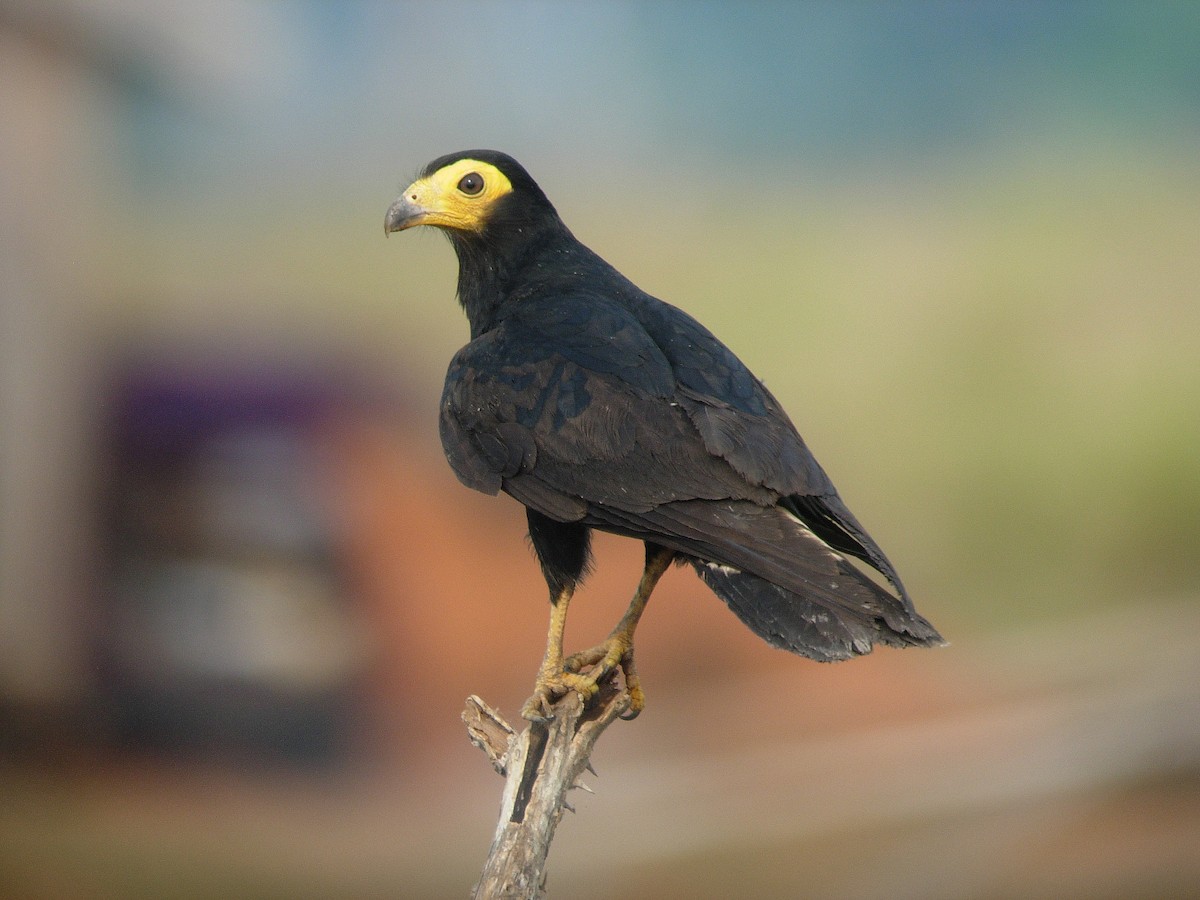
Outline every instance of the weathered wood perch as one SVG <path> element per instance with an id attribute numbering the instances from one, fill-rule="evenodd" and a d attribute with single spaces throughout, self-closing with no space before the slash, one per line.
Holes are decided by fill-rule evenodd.
<path id="1" fill-rule="evenodd" d="M 468 697 L 463 715 L 471 741 L 487 754 L 494 768 L 506 778 L 499 819 L 489 854 L 472 896 L 481 900 L 493 898 L 538 898 L 544 893 L 546 862 L 554 832 L 564 809 L 573 810 L 566 800 L 567 791 L 577 787 L 589 790 L 577 780 L 585 770 L 592 770 L 589 759 L 599 735 L 629 707 L 629 696 L 614 678 L 601 684 L 599 693 L 585 706 L 576 692 L 570 692 L 553 706 L 555 718 L 547 723 L 533 723 L 517 735 L 499 714 L 476 696 Z"/>

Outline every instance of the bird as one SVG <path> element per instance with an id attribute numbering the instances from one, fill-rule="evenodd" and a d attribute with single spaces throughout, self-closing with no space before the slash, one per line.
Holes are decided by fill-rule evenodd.
<path id="1" fill-rule="evenodd" d="M 534 723 L 552 720 L 555 703 L 572 690 L 589 700 L 619 669 L 629 698 L 624 718 L 633 718 L 645 708 L 645 693 L 634 662 L 634 634 L 654 588 L 672 563 L 687 565 L 753 631 L 769 644 L 818 661 L 833 662 L 869 653 L 875 645 L 936 646 L 945 641 L 917 611 L 895 568 L 843 501 L 776 398 L 731 350 L 690 314 L 646 293 L 573 235 L 539 185 L 515 159 L 502 152 L 479 149 L 447 154 L 430 162 L 386 210 L 385 235 L 424 225 L 446 234 L 458 259 L 457 297 L 469 322 L 470 340 L 450 361 L 440 403 L 439 434 L 447 460 L 464 486 L 493 496 L 502 491 L 525 506 L 530 542 L 548 588 L 551 611 L 546 650 L 523 716 Z M 594 529 L 640 540 L 645 546 L 645 566 L 627 610 L 605 641 L 565 658 L 563 644 L 568 605 L 592 566 L 590 538 Z"/>

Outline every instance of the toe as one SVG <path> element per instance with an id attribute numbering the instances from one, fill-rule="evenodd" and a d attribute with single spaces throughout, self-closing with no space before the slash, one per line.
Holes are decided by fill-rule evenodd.
<path id="1" fill-rule="evenodd" d="M 539 678 L 533 693 L 523 706 L 521 716 L 529 721 L 545 723 L 551 721 L 555 718 L 553 707 L 556 701 L 570 691 L 577 691 L 585 703 L 600 690 L 591 674 L 585 676 L 568 671 L 556 673 L 542 674 Z"/>
<path id="2" fill-rule="evenodd" d="M 537 723 L 546 724 L 554 719 L 550 699 L 543 690 L 538 690 L 525 702 L 520 715 L 528 721 Z"/>
<path id="3" fill-rule="evenodd" d="M 566 659 L 564 663 L 564 672 L 569 673 L 577 673 L 585 668 L 594 666 L 606 657 L 606 645 L 599 645 L 586 650 L 576 652 Z"/>

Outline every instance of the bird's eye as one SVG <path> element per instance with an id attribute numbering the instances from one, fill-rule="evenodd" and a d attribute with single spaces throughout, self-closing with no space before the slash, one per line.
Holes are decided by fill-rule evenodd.
<path id="1" fill-rule="evenodd" d="M 465 175 L 459 181 L 457 186 L 458 190 L 467 195 L 476 195 L 484 188 L 484 182 L 482 176 L 477 173 L 473 172 Z"/>

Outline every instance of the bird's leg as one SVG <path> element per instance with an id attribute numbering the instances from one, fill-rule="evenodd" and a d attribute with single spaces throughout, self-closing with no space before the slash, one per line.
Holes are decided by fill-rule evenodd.
<path id="1" fill-rule="evenodd" d="M 534 691 L 523 707 L 521 715 L 527 720 L 545 722 L 554 718 L 551 708 L 555 700 L 571 690 L 579 691 L 585 701 L 598 691 L 597 680 L 565 670 L 563 658 L 563 643 L 567 610 L 574 591 L 574 582 L 560 588 L 556 595 L 552 595 L 551 614 L 545 655 L 535 685 Z"/>
<path id="2" fill-rule="evenodd" d="M 621 668 L 630 698 L 630 706 L 621 718 L 634 719 L 645 707 L 645 695 L 635 668 L 633 654 L 633 640 L 635 629 L 655 587 L 674 559 L 675 551 L 647 542 L 645 568 L 637 589 L 623 617 L 605 641 L 589 649 L 574 654 L 564 662 L 565 673 L 576 673 L 585 667 L 592 667 L 587 676 L 595 686 L 617 667 Z"/>

